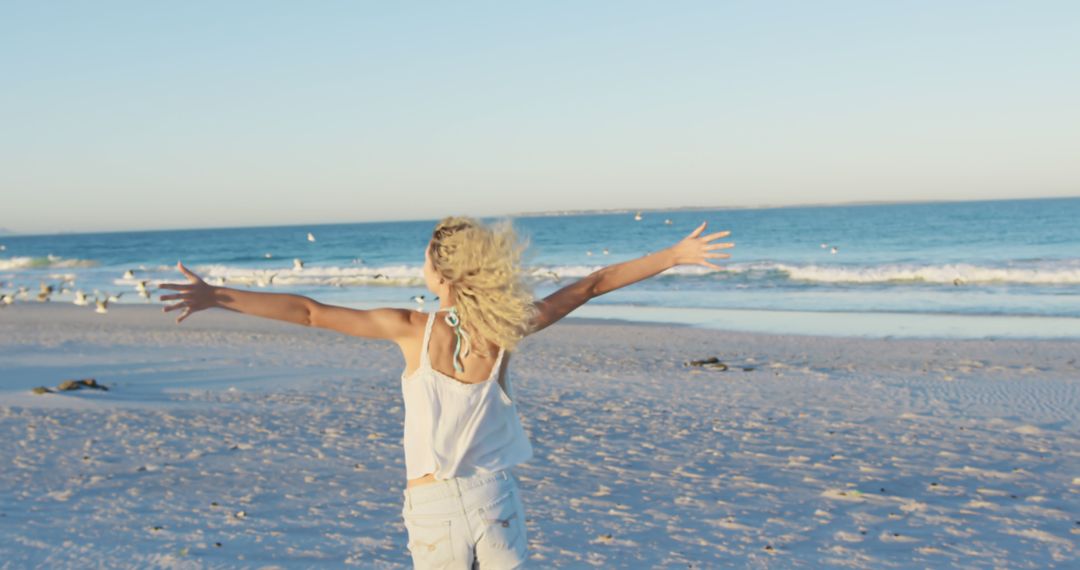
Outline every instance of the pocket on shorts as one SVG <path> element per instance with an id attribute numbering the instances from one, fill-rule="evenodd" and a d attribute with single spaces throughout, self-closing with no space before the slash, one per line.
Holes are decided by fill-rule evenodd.
<path id="1" fill-rule="evenodd" d="M 406 516 L 404 520 L 408 535 L 408 548 L 417 566 L 437 568 L 447 564 L 453 560 L 453 551 L 451 541 L 451 520 L 432 518 L 427 519 L 410 516 Z"/>
<path id="2" fill-rule="evenodd" d="M 514 487 L 489 504 L 477 509 L 477 514 L 484 530 L 479 541 L 494 549 L 501 550 L 515 550 L 524 551 L 524 545 L 526 536 L 524 514 L 518 494 L 518 489 Z"/>

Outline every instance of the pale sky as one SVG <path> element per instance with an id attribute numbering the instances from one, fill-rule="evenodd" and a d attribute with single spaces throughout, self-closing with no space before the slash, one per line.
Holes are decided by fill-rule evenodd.
<path id="1" fill-rule="evenodd" d="M 1080 195 L 1080 3 L 1063 1 L 614 2 L 61 2 L 0 2 L 0 227 L 27 233 L 329 223 L 436 218 L 451 214 L 493 216 L 542 210 L 770 205 L 874 200 L 983 199 Z"/>

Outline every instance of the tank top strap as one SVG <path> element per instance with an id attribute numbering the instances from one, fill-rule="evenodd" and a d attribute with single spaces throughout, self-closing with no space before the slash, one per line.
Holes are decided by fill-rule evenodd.
<path id="1" fill-rule="evenodd" d="M 496 377 L 494 381 L 498 382 L 502 389 L 512 401 L 514 397 L 510 383 L 509 372 L 505 375 Z M 500 352 L 493 369 L 492 375 L 499 375 L 500 369 L 502 366 L 502 361 L 505 354 L 505 349 L 500 347 Z"/>
<path id="2" fill-rule="evenodd" d="M 498 375 L 499 371 L 505 351 L 506 350 L 500 346 L 497 358 L 494 364 L 491 372 L 489 376 L 489 380 L 497 375 Z"/>
<path id="3" fill-rule="evenodd" d="M 428 346 L 436 313 L 436 312 L 429 313 L 425 329 L 425 331 L 422 343 L 422 348 L 420 361 L 420 365 L 423 366 L 431 367 L 428 349 Z"/>

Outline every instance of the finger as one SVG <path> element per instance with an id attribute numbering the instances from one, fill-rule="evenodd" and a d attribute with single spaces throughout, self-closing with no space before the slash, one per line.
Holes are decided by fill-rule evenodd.
<path id="1" fill-rule="evenodd" d="M 707 266 L 718 270 L 723 269 L 722 267 L 711 263 L 706 261 L 701 261 L 701 265 Z"/>
<path id="2" fill-rule="evenodd" d="M 710 241 L 717 238 L 726 236 L 730 234 L 730 230 L 724 230 L 726 231 L 717 232 L 707 235 L 701 239 L 705 241 Z"/>
<path id="3" fill-rule="evenodd" d="M 190 313 L 190 308 L 186 308 L 184 312 L 178 318 L 176 322 L 179 324 L 179 323 L 187 317 Z"/>
<path id="4" fill-rule="evenodd" d="M 180 294 L 172 294 L 168 295 L 165 295 L 159 296 L 159 300 L 163 301 L 176 299 L 179 298 L 184 298 L 184 295 Z"/>
<path id="5" fill-rule="evenodd" d="M 183 303 L 175 303 L 177 304 L 169 305 L 163 307 L 163 312 L 166 312 L 179 308 L 187 306 Z"/>
<path id="6" fill-rule="evenodd" d="M 164 289 L 185 290 L 191 288 L 192 286 L 191 284 L 183 283 L 163 283 L 158 285 L 158 289 Z"/>
<path id="7" fill-rule="evenodd" d="M 184 266 L 182 264 L 179 260 L 178 262 L 178 267 L 184 274 L 195 282 L 200 281 L 200 278 L 193 273 Z"/>
<path id="8" fill-rule="evenodd" d="M 690 238 L 696 237 L 701 234 L 702 231 L 706 228 L 707 222 L 702 221 L 704 222 L 692 232 L 690 233 L 688 237 L 692 237 Z"/>
<path id="9" fill-rule="evenodd" d="M 716 244 L 711 244 L 707 245 L 704 249 L 708 251 L 710 250 L 719 249 L 730 248 L 734 247 L 735 243 L 720 243 Z"/>
<path id="10" fill-rule="evenodd" d="M 705 256 L 703 257 L 712 258 L 730 258 L 731 256 L 730 254 L 714 253 L 708 253 L 703 255 Z"/>

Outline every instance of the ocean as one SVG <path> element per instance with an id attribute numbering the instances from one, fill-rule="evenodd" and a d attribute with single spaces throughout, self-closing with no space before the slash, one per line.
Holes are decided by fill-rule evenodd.
<path id="1" fill-rule="evenodd" d="M 697 326 L 778 333 L 874 336 L 1080 338 L 1080 198 L 698 210 L 642 210 L 638 220 L 635 211 L 512 217 L 514 226 L 529 245 L 525 261 L 537 298 L 603 267 L 671 246 L 705 220 L 708 232 L 731 229 L 731 236 L 718 240 L 737 243 L 721 272 L 698 266 L 677 267 L 656 277 L 598 297 L 570 316 L 681 323 Z M 121 294 L 118 303 L 160 303 L 156 283 L 187 281 L 175 267 L 177 259 L 212 284 L 305 295 L 323 302 L 357 308 L 385 306 L 422 308 L 410 298 L 427 293 L 422 280 L 423 251 L 436 220 L 44 235 L 0 236 L 0 293 L 28 290 L 15 302 L 34 302 L 42 283 L 69 289 L 49 302 L 70 304 L 77 289 L 91 296 Z M 138 296 L 136 284 L 146 280 L 153 300 Z"/>

